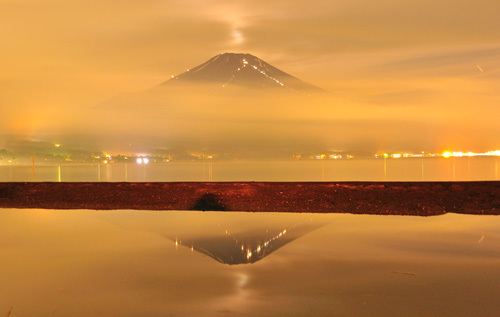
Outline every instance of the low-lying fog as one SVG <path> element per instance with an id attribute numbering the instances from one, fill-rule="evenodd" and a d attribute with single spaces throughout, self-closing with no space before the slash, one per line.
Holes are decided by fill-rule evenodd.
<path id="1" fill-rule="evenodd" d="M 124 153 L 155 148 L 181 148 L 193 150 L 236 152 L 246 151 L 266 155 L 281 151 L 291 152 L 333 150 L 344 150 L 369 152 L 393 150 L 420 151 L 441 151 L 445 149 L 458 149 L 470 151 L 490 150 L 498 145 L 496 119 L 482 111 L 476 111 L 477 105 L 455 104 L 444 104 L 439 107 L 434 103 L 426 105 L 406 105 L 401 103 L 380 105 L 353 101 L 334 92 L 311 96 L 277 89 L 262 90 L 192 84 L 188 86 L 158 87 L 141 92 L 123 94 L 95 106 L 77 110 L 63 110 L 43 115 L 44 121 L 37 131 L 25 137 L 46 141 L 64 143 L 83 148 L 101 148 Z M 2 134 L 9 134 L 8 130 L 2 129 Z"/>

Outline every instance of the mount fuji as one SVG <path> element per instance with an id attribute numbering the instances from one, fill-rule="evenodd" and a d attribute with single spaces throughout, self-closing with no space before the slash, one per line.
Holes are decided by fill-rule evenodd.
<path id="1" fill-rule="evenodd" d="M 228 53 L 224 53 L 215 56 L 204 63 L 170 79 L 160 85 L 162 87 L 167 87 L 173 84 L 203 83 L 210 84 L 223 88 L 234 86 L 250 88 L 273 88 L 291 92 L 307 94 L 325 92 L 321 88 L 314 86 L 286 73 L 257 57 L 250 54 Z"/>
<path id="2" fill-rule="evenodd" d="M 207 104 L 234 103 L 242 104 L 258 99 L 279 98 L 305 98 L 324 95 L 328 92 L 280 70 L 259 58 L 249 54 L 225 53 L 217 55 L 200 65 L 190 69 L 183 73 L 175 76 L 158 85 L 143 91 L 122 94 L 100 104 L 96 108 L 104 109 L 145 111 L 160 107 L 170 106 L 209 105 Z"/>

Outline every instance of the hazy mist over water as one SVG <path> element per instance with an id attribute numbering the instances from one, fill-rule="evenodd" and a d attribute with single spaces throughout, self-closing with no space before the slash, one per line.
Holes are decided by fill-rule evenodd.
<path id="1" fill-rule="evenodd" d="M 276 156 L 283 152 L 289 153 L 336 151 L 358 151 L 369 153 L 384 151 L 427 151 L 440 152 L 451 149 L 465 151 L 487 151 L 499 148 L 496 117 L 477 110 L 476 105 L 444 105 L 438 108 L 434 105 L 421 105 L 417 107 L 408 105 L 372 105 L 355 102 L 333 94 L 313 96 L 256 91 L 252 89 L 236 88 L 226 88 L 231 91 L 220 95 L 204 93 L 198 94 L 196 86 L 179 88 L 174 91 L 150 91 L 120 96 L 91 108 L 65 113 L 56 113 L 35 133 L 25 137 L 93 150 L 97 149 L 118 153 L 134 153 L 155 148 L 176 149 L 234 154 L 244 152 L 263 158 Z"/>

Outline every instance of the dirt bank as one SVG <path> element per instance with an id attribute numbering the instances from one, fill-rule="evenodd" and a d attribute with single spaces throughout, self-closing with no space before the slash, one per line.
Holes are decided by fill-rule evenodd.
<path id="1" fill-rule="evenodd" d="M 500 214 L 500 182 L 214 182 L 208 183 L 196 182 L 148 183 L 72 183 L 31 182 L 27 183 L 0 183 L 0 208 L 93 209 L 132 209 L 155 210 L 215 210 L 232 211 L 341 213 L 426 216 L 443 214 L 447 212 L 470 214 L 485 214 L 496 215 Z"/>

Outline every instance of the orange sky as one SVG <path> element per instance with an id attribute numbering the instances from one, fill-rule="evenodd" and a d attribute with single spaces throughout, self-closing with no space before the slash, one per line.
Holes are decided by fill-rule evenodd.
<path id="1" fill-rule="evenodd" d="M 500 4 L 490 0 L 430 0 L 320 1 L 287 1 L 125 0 L 118 1 L 82 0 L 0 0 L 0 37 L 3 45 L 0 51 L 0 133 L 43 134 L 66 129 L 76 124 L 67 118 L 119 94 L 147 89 L 220 53 L 227 52 L 248 52 L 291 74 L 335 93 L 332 110 L 324 109 L 313 114 L 313 120 L 356 120 L 359 112 L 365 117 L 389 121 L 396 127 L 390 133 L 398 135 L 398 129 L 418 129 L 411 139 L 426 138 L 428 146 L 440 150 L 449 147 L 459 147 L 463 150 L 490 150 L 500 148 L 500 128 L 498 124 L 500 96 Z M 380 146 L 403 143 L 387 138 Z M 357 134 L 363 134 L 363 124 L 359 124 Z M 419 121 L 412 126 L 404 123 L 413 120 Z"/>

